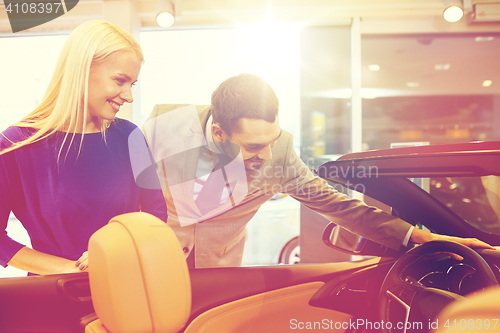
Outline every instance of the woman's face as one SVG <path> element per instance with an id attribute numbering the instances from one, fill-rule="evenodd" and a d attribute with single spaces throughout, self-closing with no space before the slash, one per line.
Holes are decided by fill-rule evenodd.
<path id="1" fill-rule="evenodd" d="M 85 132 L 100 132 L 102 120 L 113 120 L 121 105 L 126 102 L 130 103 L 133 101 L 132 92 L 132 86 L 137 80 L 141 66 L 141 62 L 134 51 L 130 50 L 114 52 L 110 55 L 101 63 L 92 63 L 89 76 L 88 101 L 89 118 L 85 126 Z"/>

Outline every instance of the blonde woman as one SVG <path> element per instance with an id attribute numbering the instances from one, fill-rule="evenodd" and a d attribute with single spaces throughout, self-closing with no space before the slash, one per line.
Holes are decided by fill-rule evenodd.
<path id="1" fill-rule="evenodd" d="M 142 188 L 136 184 L 131 164 L 128 137 L 137 128 L 131 122 L 114 117 L 123 104 L 133 102 L 132 87 L 137 80 L 143 59 L 142 51 L 136 40 L 124 30 L 106 21 L 89 21 L 77 27 L 69 37 L 61 52 L 51 81 L 40 105 L 26 117 L 3 132 L 0 139 L 0 264 L 4 266 L 10 265 L 35 274 L 50 274 L 81 271 L 87 269 L 86 250 L 89 236 L 116 215 L 140 210 L 150 213 L 165 221 L 167 217 L 166 205 L 160 190 Z M 10 212 L 14 213 L 29 233 L 33 249 L 17 243 L 4 232 Z"/>

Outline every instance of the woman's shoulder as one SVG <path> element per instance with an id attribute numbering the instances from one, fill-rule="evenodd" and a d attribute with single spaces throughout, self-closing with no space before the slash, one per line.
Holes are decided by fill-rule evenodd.
<path id="1" fill-rule="evenodd" d="M 35 129 L 31 128 L 21 127 L 16 126 L 12 126 L 0 133 L 0 148 L 6 148 L 10 146 L 15 143 L 22 141 L 28 138 L 35 133 Z"/>

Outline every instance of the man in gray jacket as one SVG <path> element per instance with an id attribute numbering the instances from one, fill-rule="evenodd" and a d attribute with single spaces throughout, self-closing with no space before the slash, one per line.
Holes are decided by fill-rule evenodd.
<path id="1" fill-rule="evenodd" d="M 249 74 L 241 74 L 225 81 L 213 92 L 211 106 L 175 105 L 156 105 L 143 129 L 151 149 L 166 201 L 169 215 L 167 223 L 173 228 L 187 256 L 189 267 L 241 266 L 244 246 L 246 225 L 260 207 L 276 193 L 288 194 L 309 208 L 355 233 L 396 250 L 410 241 L 417 243 L 438 239 L 456 240 L 466 245 L 488 247 L 488 245 L 475 239 L 464 239 L 432 234 L 416 228 L 404 221 L 336 191 L 324 180 L 314 175 L 295 153 L 291 134 L 280 128 L 278 114 L 278 100 L 272 88 L 262 78 Z"/>

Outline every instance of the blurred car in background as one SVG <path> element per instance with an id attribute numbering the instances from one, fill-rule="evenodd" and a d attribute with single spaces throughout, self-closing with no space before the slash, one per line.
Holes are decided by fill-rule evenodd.
<path id="1" fill-rule="evenodd" d="M 300 222 L 300 203 L 286 194 L 276 194 L 267 202 L 262 206 L 248 224 L 242 265 L 246 266 L 253 265 L 290 264 L 296 264 L 300 262 L 300 248 L 299 244 Z"/>

